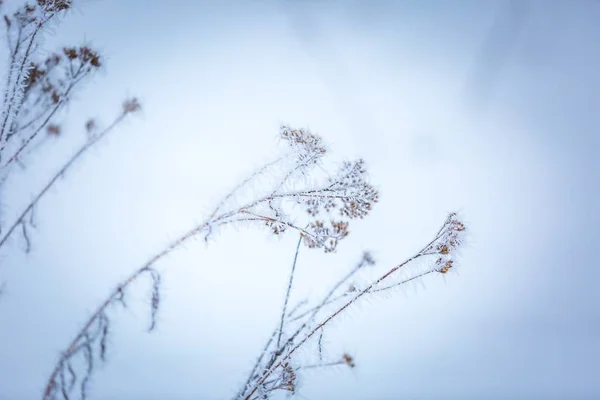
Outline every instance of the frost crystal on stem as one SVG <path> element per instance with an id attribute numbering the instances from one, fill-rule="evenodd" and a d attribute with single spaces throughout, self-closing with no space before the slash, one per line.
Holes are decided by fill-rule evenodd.
<path id="1" fill-rule="evenodd" d="M 350 279 L 367 265 L 374 265 L 374 259 L 366 252 L 361 261 L 330 290 L 324 298 L 311 307 L 306 300 L 294 307 L 292 312 L 286 313 L 287 306 L 282 311 L 280 326 L 276 331 L 285 336 L 286 340 L 276 342 L 270 339 L 260 355 L 245 384 L 237 394 L 236 400 L 268 399 L 278 391 L 287 389 L 278 384 L 288 376 L 289 365 L 296 365 L 294 377 L 302 370 L 345 365 L 353 369 L 356 364 L 354 358 L 346 352 L 340 358 L 327 361 L 323 359 L 323 332 L 331 321 L 357 302 L 361 297 L 392 289 L 435 272 L 444 274 L 455 265 L 455 257 L 458 250 L 465 241 L 466 227 L 453 212 L 448 217 L 432 241 L 412 257 L 388 270 L 361 290 L 351 285 L 352 290 L 343 289 Z M 311 338 L 318 338 L 313 345 L 316 355 L 314 362 L 303 362 L 296 356 L 299 349 L 309 347 Z M 429 266 L 426 270 L 412 272 L 410 266 L 419 258 L 430 258 Z M 382 284 L 392 279 L 398 271 L 409 268 L 407 277 L 386 286 Z M 318 315 L 326 315 L 315 325 L 314 321 Z M 296 256 L 291 271 L 296 269 Z M 286 296 L 286 303 L 291 286 L 291 280 Z M 303 312 L 297 312 L 301 307 L 305 307 Z"/>
<path id="2" fill-rule="evenodd" d="M 267 226 L 273 234 L 281 234 L 291 230 L 299 232 L 305 244 L 311 248 L 320 248 L 327 252 L 334 251 L 339 241 L 348 235 L 348 219 L 361 218 L 371 210 L 372 204 L 378 201 L 377 192 L 367 181 L 363 162 L 346 163 L 338 173 L 328 176 L 322 185 L 307 185 L 303 188 L 290 189 L 297 177 L 308 174 L 326 152 L 321 138 L 307 131 L 282 128 L 280 132 L 282 139 L 289 143 L 291 151 L 272 162 L 268 163 L 235 187 L 232 192 L 226 195 L 204 222 L 194 227 L 158 252 L 120 284 L 95 311 L 61 356 L 46 385 L 45 400 L 54 399 L 60 392 L 70 392 L 61 379 L 70 360 L 79 354 L 80 343 L 91 343 L 100 336 L 89 334 L 97 325 L 102 333 L 108 317 L 108 309 L 114 305 L 124 305 L 123 298 L 131 283 L 147 273 L 152 277 L 150 332 L 156 327 L 156 318 L 160 305 L 160 294 L 161 272 L 154 266 L 157 262 L 192 238 L 201 235 L 206 239 L 219 227 L 235 223 L 248 223 L 263 227 Z M 296 385 L 296 370 L 289 363 L 282 366 L 280 374 L 262 386 L 267 392 L 273 387 L 294 393 Z M 243 196 L 243 191 L 249 187 L 256 189 L 258 177 L 264 174 L 278 176 L 273 185 L 267 189 L 264 195 L 254 195 L 239 204 L 233 204 L 232 200 Z M 291 206 L 299 202 L 303 204 L 312 204 L 319 209 L 319 213 L 332 214 L 339 204 L 341 220 L 325 222 L 316 218 L 314 213 L 294 213 Z M 131 101 L 125 104 L 123 113 L 136 111 L 139 107 L 137 101 Z M 84 375 L 86 383 L 94 369 L 90 368 L 89 374 Z M 106 341 L 101 341 L 103 347 L 105 352 Z M 289 346 L 290 342 L 288 338 L 283 341 Z M 286 168 L 286 160 L 291 162 Z"/>

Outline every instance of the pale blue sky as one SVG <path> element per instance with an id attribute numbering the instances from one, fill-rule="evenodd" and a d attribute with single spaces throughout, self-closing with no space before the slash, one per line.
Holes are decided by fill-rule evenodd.
<path id="1" fill-rule="evenodd" d="M 381 200 L 370 217 L 355 224 L 335 256 L 303 250 L 299 257 L 298 292 L 317 292 L 353 265 L 365 248 L 373 251 L 380 271 L 408 257 L 433 235 L 448 211 L 462 210 L 471 229 L 472 244 L 465 250 L 459 273 L 425 280 L 423 287 L 364 302 L 332 325 L 327 338 L 331 355 L 347 350 L 356 356 L 357 368 L 302 375 L 300 399 L 524 399 L 595 398 L 600 396 L 600 320 L 596 250 L 599 237 L 600 107 L 600 3 L 592 1 L 260 1 L 75 1 L 76 9 L 47 40 L 48 47 L 87 40 L 107 55 L 106 69 L 87 85 L 65 120 L 68 134 L 25 172 L 2 200 L 7 220 L 83 138 L 83 124 L 90 115 L 108 122 L 126 96 L 138 95 L 145 109 L 77 165 L 40 205 L 32 253 L 25 256 L 18 235 L 0 258 L 8 290 L 0 302 L 0 399 L 36 399 L 58 355 L 88 314 L 113 286 L 177 234 L 203 219 L 207 210 L 252 167 L 262 164 L 276 147 L 279 123 L 309 128 L 321 135 L 340 158 L 361 156 L 367 161 L 373 181 L 381 188 Z M 257 230 L 228 229 L 207 247 L 199 240 L 160 263 L 166 268 L 164 301 L 157 332 L 148 336 L 147 287 L 136 287 L 137 306 L 118 314 L 108 365 L 93 378 L 92 399 L 224 399 L 235 393 L 276 321 L 296 241 L 292 235 L 278 241 Z"/>

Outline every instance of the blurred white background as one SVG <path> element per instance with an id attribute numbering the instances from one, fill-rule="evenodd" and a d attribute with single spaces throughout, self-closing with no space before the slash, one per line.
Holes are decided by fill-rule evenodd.
<path id="1" fill-rule="evenodd" d="M 405 259 L 432 237 L 449 211 L 459 210 L 466 216 L 472 238 L 457 273 L 433 277 L 414 289 L 365 301 L 331 325 L 325 339 L 331 356 L 346 350 L 355 356 L 357 367 L 302 374 L 299 399 L 593 398 L 599 396 L 600 324 L 596 251 L 598 240 L 600 81 L 600 3 L 586 0 L 560 1 L 191 1 L 105 0 L 75 2 L 76 8 L 46 41 L 48 49 L 86 41 L 106 55 L 105 71 L 88 84 L 64 119 L 66 135 L 13 180 L 10 192 L 2 195 L 3 218 L 8 221 L 85 138 L 83 125 L 90 116 L 109 122 L 126 96 L 136 95 L 144 105 L 142 115 L 131 119 L 73 169 L 37 208 L 38 228 L 32 235 L 32 253 L 24 255 L 22 239 L 17 234 L 1 258 L 1 275 L 8 285 L 0 303 L 0 399 L 38 399 L 59 354 L 96 306 L 114 286 L 160 248 L 199 221 L 223 194 L 276 150 L 279 124 L 308 128 L 322 136 L 339 159 L 364 157 L 373 182 L 381 189 L 381 200 L 367 220 L 356 222 L 335 255 L 301 249 L 296 296 L 324 290 L 359 259 L 364 249 L 373 251 L 379 272 Z M 165 272 L 164 296 L 156 333 L 145 334 L 149 319 L 148 282 L 137 286 L 128 310 L 117 312 L 107 365 L 95 376 L 91 386 L 93 399 L 222 399 L 234 395 L 277 321 L 297 237 L 272 238 L 266 231 L 227 228 L 208 247 L 201 239 L 159 263 Z"/>

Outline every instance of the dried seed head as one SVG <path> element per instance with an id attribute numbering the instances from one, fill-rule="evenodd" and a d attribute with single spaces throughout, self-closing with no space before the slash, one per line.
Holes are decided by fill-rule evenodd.
<path id="1" fill-rule="evenodd" d="M 355 363 L 353 357 L 346 353 L 343 354 L 343 359 L 346 364 L 351 368 L 353 368 L 355 367 Z"/>
<path id="2" fill-rule="evenodd" d="M 137 99 L 138 98 L 130 98 L 132 99 L 127 99 L 123 104 L 123 112 L 127 114 L 127 113 L 131 113 L 139 111 L 141 108 L 141 106 Z"/>
<path id="3" fill-rule="evenodd" d="M 39 66 L 38 64 L 32 62 L 32 66 L 30 70 L 26 80 L 25 80 L 24 84 L 26 88 L 30 88 L 31 87 L 46 75 L 46 71 Z"/>
<path id="4" fill-rule="evenodd" d="M 314 164 L 326 153 L 326 149 L 320 137 L 304 129 L 294 129 L 288 126 L 282 126 L 280 129 L 280 137 L 288 142 L 288 143 L 296 154 L 297 160 L 307 165 Z"/>
<path id="5" fill-rule="evenodd" d="M 376 262 L 375 261 L 371 254 L 371 253 L 366 251 L 366 252 L 363 253 L 363 257 L 361 261 L 361 267 L 365 265 L 375 265 Z"/>
<path id="6" fill-rule="evenodd" d="M 49 124 L 46 129 L 47 129 L 48 134 L 55 136 L 59 136 L 61 132 L 61 129 L 59 125 L 53 124 Z"/>
<path id="7" fill-rule="evenodd" d="M 100 67 L 100 57 L 97 52 L 86 46 L 79 48 L 79 59 L 80 59 L 82 63 L 89 63 L 93 66 L 97 68 Z"/>
<path id="8" fill-rule="evenodd" d="M 335 251 L 339 241 L 347 236 L 349 232 L 348 229 L 348 223 L 344 221 L 331 221 L 326 225 L 323 221 L 317 220 L 310 223 L 307 230 L 312 235 L 303 235 L 305 244 L 310 248 L 323 248 L 326 253 L 333 252 Z"/>
<path id="9" fill-rule="evenodd" d="M 270 219 L 270 218 L 265 221 L 265 225 L 271 228 L 272 233 L 276 235 L 277 235 L 281 234 L 285 232 L 287 228 L 287 226 L 284 222 L 274 219 Z"/>
<path id="10" fill-rule="evenodd" d="M 95 129 L 96 127 L 96 123 L 94 119 L 90 119 L 86 122 L 85 126 L 86 130 L 88 133 L 92 133 Z"/>
<path id="11" fill-rule="evenodd" d="M 358 160 L 353 162 L 345 162 L 340 170 L 333 176 L 329 178 L 329 183 L 324 189 L 312 191 L 310 196 L 302 197 L 298 197 L 298 202 L 305 205 L 307 212 L 310 216 L 316 216 L 322 212 L 328 214 L 338 207 L 341 216 L 352 219 L 363 218 L 370 212 L 374 203 L 378 202 L 379 198 L 378 191 L 371 185 L 367 181 L 366 171 L 363 160 Z"/>
<path id="12" fill-rule="evenodd" d="M 440 254 L 444 255 L 448 255 L 449 253 L 449 249 L 448 245 L 444 244 L 440 244 L 439 246 L 438 244 L 438 250 Z"/>
<path id="13" fill-rule="evenodd" d="M 451 267 L 452 269 L 453 262 L 452 260 L 448 260 L 444 265 L 444 266 L 437 271 L 443 274 L 444 274 L 448 272 Z"/>
<path id="14" fill-rule="evenodd" d="M 63 52 L 68 59 L 70 60 L 74 60 L 78 57 L 78 53 L 76 48 L 74 47 L 68 47 L 70 48 L 65 47 L 64 49 L 63 47 Z"/>
<path id="15" fill-rule="evenodd" d="M 288 391 L 293 394 L 296 390 L 296 385 L 297 377 L 294 369 L 287 362 L 283 364 L 281 380 L 281 384 L 280 388 L 284 390 Z"/>

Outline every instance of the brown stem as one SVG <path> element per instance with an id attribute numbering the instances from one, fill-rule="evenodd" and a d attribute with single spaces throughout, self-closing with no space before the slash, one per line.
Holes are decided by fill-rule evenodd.
<path id="1" fill-rule="evenodd" d="M 374 287 L 404 266 L 422 256 L 423 254 L 419 253 L 400 264 L 394 267 L 355 296 L 336 311 L 319 324 L 311 331 L 299 342 L 281 359 L 272 368 L 265 372 L 263 376 L 256 384 L 250 393 L 245 398 L 245 400 L 250 400 L 253 394 L 257 391 L 258 387 L 264 383 L 271 374 L 281 366 L 286 361 L 307 341 L 317 332 L 333 319 L 339 315 L 351 305 L 364 295 L 366 294 Z"/>

